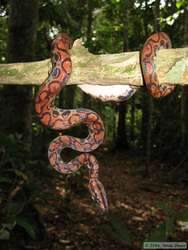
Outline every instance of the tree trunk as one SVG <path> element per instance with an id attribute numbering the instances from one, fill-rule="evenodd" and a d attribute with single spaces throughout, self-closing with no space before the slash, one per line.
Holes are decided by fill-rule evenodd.
<path id="1" fill-rule="evenodd" d="M 152 122 L 153 104 L 153 100 L 151 96 L 144 90 L 142 94 L 142 122 L 141 135 L 141 139 L 143 146 L 143 150 L 145 153 L 147 165 L 146 169 L 147 168 L 148 168 L 151 156 L 151 144 L 152 126 Z M 147 170 L 146 170 L 147 172 L 149 171 Z"/>
<path id="2" fill-rule="evenodd" d="M 185 87 L 182 87 L 181 105 L 181 147 L 183 151 L 187 151 L 188 141 L 188 112 L 187 114 L 188 108 L 188 86 L 183 86 Z"/>
<path id="3" fill-rule="evenodd" d="M 124 102 L 123 102 L 118 105 L 118 124 L 117 131 L 116 148 L 119 150 L 124 149 L 128 149 L 128 147 L 129 147 L 127 138 L 125 122 L 127 110 L 127 104 Z"/>
<path id="4" fill-rule="evenodd" d="M 126 119 L 127 107 L 127 103 L 126 101 L 124 102 L 119 103 L 118 108 L 118 118 L 117 135 L 116 148 L 119 149 L 127 149 L 129 148 L 127 136 L 126 125 Z M 128 22 L 129 16 L 129 10 L 128 5 L 126 2 L 124 5 L 124 33 L 123 50 L 124 52 L 128 51 L 129 47 L 128 38 L 128 26 L 129 20 Z"/>
<path id="5" fill-rule="evenodd" d="M 131 99 L 131 109 L 130 113 L 131 111 L 130 118 L 130 138 L 134 145 L 135 139 L 135 96 L 132 96 Z"/>
<path id="6" fill-rule="evenodd" d="M 150 175 L 150 165 L 152 150 L 152 120 L 154 105 L 153 101 L 153 97 L 149 95 L 147 95 L 147 100 L 145 100 L 144 104 L 146 104 L 145 109 L 147 109 L 147 116 L 145 117 L 147 120 L 145 124 L 143 124 L 142 128 L 144 129 L 146 133 L 145 134 L 146 137 L 144 141 L 145 145 L 144 147 L 146 150 L 146 168 L 145 170 L 147 175 Z M 155 32 L 159 32 L 160 30 L 160 0 L 156 0 L 155 3 L 153 10 L 154 22 L 154 26 Z M 147 34 L 147 29 L 145 33 Z"/>
<path id="7" fill-rule="evenodd" d="M 93 9 L 92 2 L 91 0 L 87 0 L 87 25 L 86 36 L 87 40 L 86 43 L 86 47 L 90 49 L 90 47 L 92 43 L 92 30 L 93 14 Z M 87 94 L 84 92 L 83 93 L 83 106 L 86 107 L 90 107 L 91 101 L 91 97 Z"/>
<path id="8" fill-rule="evenodd" d="M 92 45 L 91 44 L 92 40 L 91 41 L 92 35 L 92 30 L 93 14 L 93 9 L 92 2 L 91 0 L 87 0 L 87 27 L 86 34 L 87 40 L 86 44 L 88 48 Z"/>
<path id="9" fill-rule="evenodd" d="M 63 102 L 61 104 L 60 102 L 60 106 L 61 108 L 72 109 L 74 106 L 75 97 L 76 91 L 76 86 L 74 85 L 72 86 L 66 86 L 63 90 L 61 95 L 61 99 L 59 99 Z"/>
<path id="10" fill-rule="evenodd" d="M 160 0 L 156 0 L 155 3 L 153 10 L 154 20 L 154 24 L 155 32 L 159 32 L 160 30 Z"/>
<path id="11" fill-rule="evenodd" d="M 147 135 L 146 140 L 146 172 L 149 176 L 150 174 L 150 165 L 152 150 L 152 120 L 154 105 L 153 100 L 151 96 L 148 96 L 148 118 L 146 134 Z"/>
<path id="12" fill-rule="evenodd" d="M 182 89 L 181 106 L 181 148 L 182 148 L 184 152 L 188 145 L 188 116 L 187 112 L 188 108 L 188 86 L 183 86 Z M 184 45 L 187 46 L 188 44 L 188 12 L 187 8 L 185 8 L 184 13 L 185 18 L 184 25 Z"/>
<path id="13" fill-rule="evenodd" d="M 38 0 L 9 0 L 10 8 L 9 26 L 8 47 L 8 62 L 22 62 L 31 61 L 35 59 L 35 46 L 37 29 L 38 15 Z M 17 86 L 12 85 L 3 87 L 2 96 L 2 106 L 3 114 L 1 118 L 2 129 L 3 133 L 11 134 L 12 133 L 18 133 L 23 135 L 23 140 L 26 142 L 31 142 L 32 116 L 32 87 L 24 86 Z"/>

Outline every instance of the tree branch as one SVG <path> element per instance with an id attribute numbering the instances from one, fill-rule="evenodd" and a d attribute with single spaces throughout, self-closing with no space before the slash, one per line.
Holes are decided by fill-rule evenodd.
<path id="1" fill-rule="evenodd" d="M 71 51 L 71 56 L 73 64 L 73 71 L 67 84 L 75 84 L 79 85 L 83 84 L 104 85 L 115 85 L 119 84 L 124 85 L 128 84 L 136 86 L 142 86 L 143 82 L 140 68 L 139 57 L 139 52 L 130 52 L 115 54 L 110 54 L 94 55 L 88 52 L 86 48 L 82 46 L 80 40 L 76 40 Z M 156 64 L 157 71 L 160 84 L 169 83 L 173 84 L 186 85 L 188 84 L 188 48 L 178 48 L 176 49 L 160 50 L 157 55 Z M 51 63 L 49 59 L 43 61 L 24 63 L 4 64 L 0 64 L 0 84 L 7 85 L 7 84 L 26 85 L 39 85 L 46 79 L 51 68 Z"/>

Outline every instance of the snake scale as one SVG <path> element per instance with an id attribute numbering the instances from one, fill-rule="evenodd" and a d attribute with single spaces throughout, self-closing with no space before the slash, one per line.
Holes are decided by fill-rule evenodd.
<path id="1" fill-rule="evenodd" d="M 88 109 L 84 109 L 80 108 L 76 109 L 61 109 L 55 106 L 55 99 L 63 88 L 71 73 L 72 65 L 69 50 L 71 47 L 71 41 L 67 34 L 61 34 L 63 35 L 58 35 L 52 44 L 52 69 L 47 79 L 45 80 L 36 96 L 35 105 L 35 109 L 38 116 L 43 124 L 51 128 L 51 129 L 60 131 L 63 130 L 68 129 L 79 124 L 85 124 L 88 128 L 89 132 L 87 138 L 82 139 L 66 135 L 60 135 L 51 142 L 48 151 L 48 156 L 51 166 L 59 172 L 63 174 L 70 174 L 79 170 L 82 165 L 86 165 L 89 170 L 89 188 L 92 199 L 94 199 L 103 212 L 108 211 L 108 206 L 106 194 L 103 185 L 99 180 L 99 165 L 95 156 L 89 153 L 98 147 L 103 142 L 104 136 L 104 125 L 99 115 Z M 70 148 L 83 153 L 67 163 L 62 160 L 61 151 L 65 148 Z"/>
<path id="2" fill-rule="evenodd" d="M 163 97 L 171 93 L 175 88 L 175 86 L 168 84 L 169 83 L 160 85 L 159 82 L 156 71 L 156 67 L 154 61 L 155 55 L 156 57 L 156 52 L 161 48 L 167 49 L 172 47 L 170 39 L 166 33 L 162 32 L 157 32 L 150 36 L 146 41 L 141 52 L 141 67 L 143 75 L 145 85 L 147 88 L 149 92 L 153 97 L 158 98 Z"/>

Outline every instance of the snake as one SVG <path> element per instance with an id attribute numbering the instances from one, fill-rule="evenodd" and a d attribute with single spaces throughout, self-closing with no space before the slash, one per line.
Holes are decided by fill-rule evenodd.
<path id="1" fill-rule="evenodd" d="M 157 51 L 162 48 L 167 49 L 172 47 L 170 38 L 169 37 L 166 33 L 162 32 L 158 32 L 153 34 L 146 40 L 140 55 L 141 70 L 143 75 L 144 81 L 144 83 L 149 92 L 153 97 L 158 98 L 166 96 L 170 94 L 175 88 L 175 86 L 174 86 L 169 83 L 167 83 L 160 85 L 159 82 L 156 71 L 156 67 L 154 61 Z"/>
<path id="2" fill-rule="evenodd" d="M 95 156 L 89 152 L 96 149 L 104 141 L 104 125 L 102 120 L 98 114 L 91 110 L 82 108 L 72 109 L 61 109 L 55 105 L 55 100 L 63 89 L 71 74 L 72 69 L 72 65 L 70 53 L 70 50 L 72 46 L 72 42 L 67 34 L 58 34 L 52 43 L 51 49 L 52 57 L 51 55 L 52 68 L 47 78 L 41 86 L 36 96 L 35 103 L 35 111 L 41 122 L 46 126 L 54 130 L 59 131 L 69 129 L 77 125 L 82 124 L 86 125 L 88 128 L 88 136 L 85 138 L 79 138 L 68 135 L 65 135 L 61 132 L 58 137 L 51 142 L 48 149 L 48 158 L 51 166 L 57 171 L 62 174 L 72 174 L 79 170 L 83 165 L 88 167 L 89 172 L 89 182 L 88 187 L 92 198 L 96 203 L 100 209 L 104 213 L 108 211 L 108 203 L 106 193 L 103 185 L 99 178 L 99 164 Z M 81 152 L 78 156 L 68 162 L 62 161 L 61 153 L 64 148 L 69 148 Z"/>

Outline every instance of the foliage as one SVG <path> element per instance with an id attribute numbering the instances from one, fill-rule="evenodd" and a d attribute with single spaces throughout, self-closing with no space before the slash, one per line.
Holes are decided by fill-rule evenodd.
<path id="1" fill-rule="evenodd" d="M 7 20 L 6 9 L 2 6 L 0 6 L 0 61 L 1 63 L 6 62 L 6 50 L 7 46 L 6 41 L 8 33 L 7 24 Z"/>
<path id="2" fill-rule="evenodd" d="M 183 210 L 180 212 L 172 208 L 172 206 L 162 202 L 163 203 L 158 203 L 157 206 L 164 212 L 166 216 L 165 220 L 154 229 L 144 241 L 145 242 L 163 242 L 168 241 L 169 238 L 175 231 L 177 229 L 176 222 L 181 220 L 182 221 L 188 222 L 188 210 L 187 208 Z"/>
<path id="3" fill-rule="evenodd" d="M 10 136 L 1 135 L 0 148 L 0 190 L 1 194 L 0 205 L 0 240 L 8 240 L 10 239 L 14 242 L 16 235 L 21 234 L 24 236 L 22 241 L 17 244 L 18 248 L 26 244 L 25 239 L 27 242 L 28 237 L 33 240 L 37 239 L 42 236 L 40 235 L 42 226 L 40 222 L 37 217 L 38 215 L 34 205 L 36 202 L 36 198 L 40 196 L 38 195 L 39 189 L 33 182 L 34 176 L 30 169 L 32 169 L 35 163 L 31 161 L 29 162 L 25 157 L 28 152 L 28 148 L 27 145 L 24 145 L 21 139 L 20 135 L 8 135 Z"/>
<path id="4" fill-rule="evenodd" d="M 176 209 L 172 208 L 172 204 L 168 204 L 164 202 L 158 202 L 156 205 L 157 209 L 160 209 L 165 215 L 165 219 L 152 230 L 149 233 L 143 241 L 143 243 L 146 242 L 167 242 L 173 234 L 177 230 L 178 226 L 177 222 L 179 221 L 179 224 L 188 223 L 188 209 L 186 208 L 180 211 Z M 133 245 L 134 237 L 133 233 L 129 230 L 125 224 L 123 224 L 119 216 L 115 214 L 110 213 L 107 217 L 108 221 L 109 222 L 104 225 L 103 225 L 102 229 L 109 233 L 115 238 L 122 242 L 122 244 L 132 247 Z"/>

